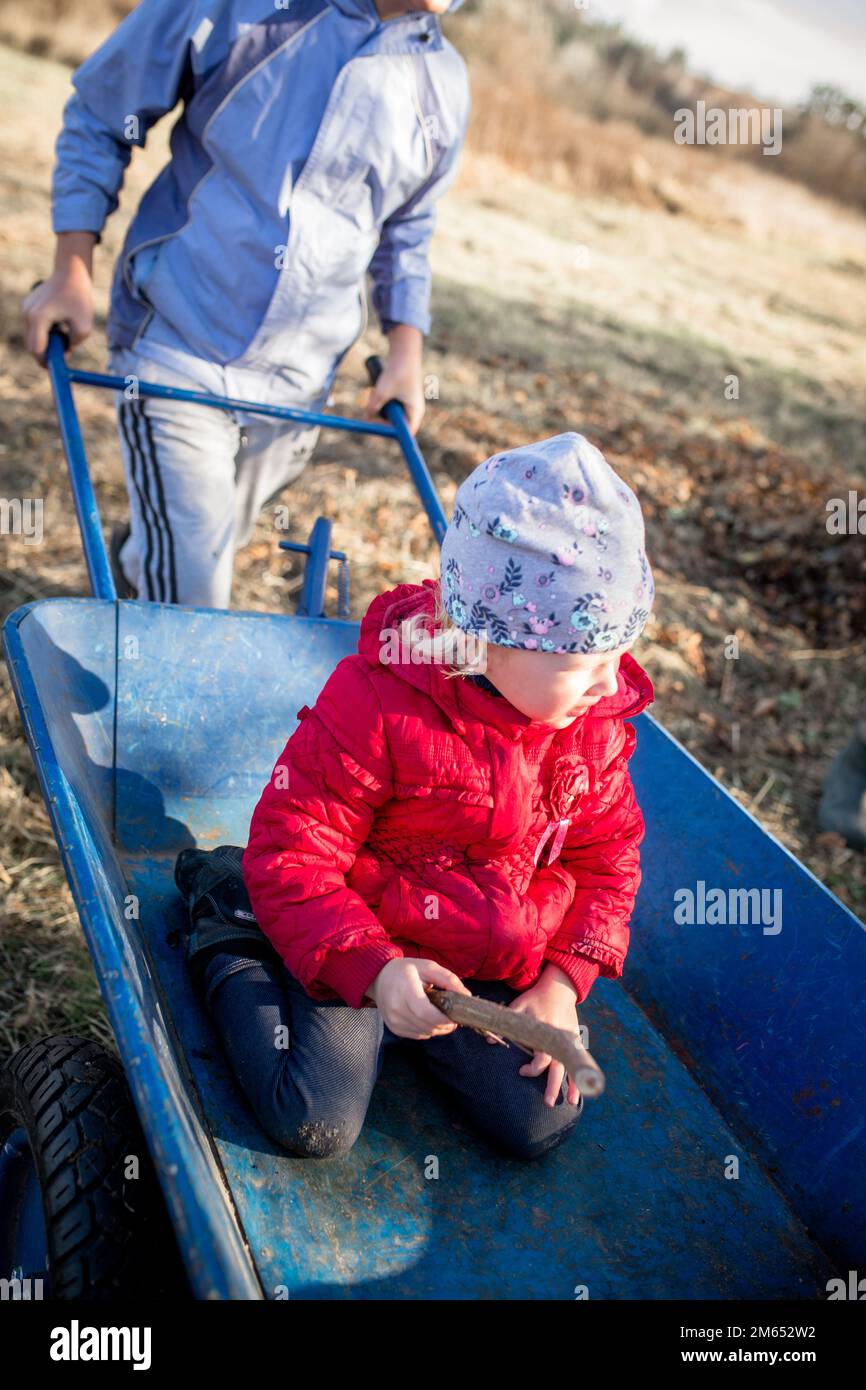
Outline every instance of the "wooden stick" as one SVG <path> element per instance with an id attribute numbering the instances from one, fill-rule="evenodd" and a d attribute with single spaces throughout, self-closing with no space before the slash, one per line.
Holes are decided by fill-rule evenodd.
<path id="1" fill-rule="evenodd" d="M 562 1064 L 580 1092 L 589 1097 L 595 1097 L 605 1089 L 605 1078 L 597 1063 L 571 1032 L 543 1022 L 524 1012 L 519 1012 L 494 1002 L 429 985 L 425 991 L 430 1001 L 454 1022 L 495 1038 L 508 1040 L 527 1051 L 546 1053 Z"/>

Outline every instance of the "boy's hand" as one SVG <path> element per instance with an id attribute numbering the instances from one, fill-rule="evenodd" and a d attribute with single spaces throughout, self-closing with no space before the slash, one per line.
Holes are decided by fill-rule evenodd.
<path id="1" fill-rule="evenodd" d="M 376 384 L 371 388 L 364 411 L 364 419 L 374 420 L 388 401 L 395 399 L 401 401 L 404 407 L 410 432 L 414 435 L 421 424 L 426 408 L 423 386 L 422 357 L 423 337 L 419 330 L 409 325 L 396 325 L 389 332 L 390 351 L 388 359 Z"/>
<path id="2" fill-rule="evenodd" d="M 508 1007 L 516 1012 L 526 1012 L 542 1021 L 579 1035 L 575 990 L 565 974 L 554 967 L 547 966 L 535 985 L 520 994 Z M 519 1074 L 529 1077 L 537 1076 L 549 1067 L 549 1072 L 543 1102 L 550 1107 L 556 1105 L 565 1072 L 564 1066 L 544 1053 L 536 1052 L 531 1061 L 520 1067 Z M 577 1106 L 581 1094 L 572 1078 L 568 1076 L 567 1103 Z"/>
<path id="3" fill-rule="evenodd" d="M 424 1040 L 452 1032 L 458 1025 L 448 1020 L 439 1009 L 429 1001 L 424 991 L 424 985 L 429 983 L 464 994 L 472 993 L 454 973 L 432 961 L 421 959 L 399 957 L 391 960 L 384 966 L 367 989 L 367 996 L 373 999 L 391 1031 L 401 1037 Z"/>
<path id="4" fill-rule="evenodd" d="M 72 348 L 88 337 L 93 325 L 92 279 L 91 275 L 94 234 L 86 232 L 71 232 L 58 235 L 55 268 L 49 279 L 38 284 L 20 303 L 25 322 L 25 346 L 44 367 L 49 331 L 53 323 L 59 322 L 68 332 Z"/>

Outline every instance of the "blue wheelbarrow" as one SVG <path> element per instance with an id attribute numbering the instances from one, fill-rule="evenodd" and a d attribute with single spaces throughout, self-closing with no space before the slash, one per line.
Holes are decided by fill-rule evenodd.
<path id="1" fill-rule="evenodd" d="M 208 610 L 116 599 L 70 388 L 73 381 L 118 389 L 123 380 L 69 369 L 55 334 L 49 362 L 93 595 L 28 602 L 9 616 L 2 635 L 18 706 L 112 1027 L 118 1056 L 81 1037 L 51 1037 L 24 1046 L 0 1071 L 0 1276 L 42 1281 L 50 1298 L 118 1298 L 146 1274 L 148 1292 L 212 1299 L 820 1299 L 866 1263 L 866 1113 L 862 1048 L 866 1030 L 866 938 L 862 924 L 650 717 L 642 713 L 632 770 L 647 824 L 641 885 L 623 981 L 600 980 L 580 1013 L 608 1083 L 566 1142 L 533 1164 L 501 1156 L 468 1130 L 416 1074 L 403 1048 L 389 1049 L 362 1134 L 349 1155 L 322 1161 L 296 1158 L 273 1146 L 250 1113 L 190 984 L 176 939 L 185 910 L 172 881 L 175 858 L 183 847 L 245 842 L 252 809 L 301 707 L 313 701 L 336 662 L 356 648 L 358 624 L 322 612 L 330 543 L 327 522 L 315 527 L 307 551 L 301 613 L 281 615 Z M 385 437 L 401 446 L 437 538 L 445 524 L 432 482 L 397 403 L 381 425 L 264 407 L 262 412 Z M 186 395 L 220 409 L 233 402 L 141 383 L 141 393 Z"/>

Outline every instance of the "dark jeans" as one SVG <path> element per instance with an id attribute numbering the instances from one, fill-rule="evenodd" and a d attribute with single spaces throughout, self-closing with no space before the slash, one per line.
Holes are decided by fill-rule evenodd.
<path id="1" fill-rule="evenodd" d="M 476 1031 L 460 1026 L 449 1034 L 424 1040 L 402 1039 L 390 1031 L 377 1008 L 353 1008 L 340 1001 L 314 1001 L 271 949 L 255 960 L 242 944 L 216 948 L 204 965 L 200 988 L 233 1071 L 263 1129 L 277 1144 L 302 1157 L 330 1157 L 348 1152 L 359 1135 L 382 1064 L 385 1047 L 399 1041 L 412 1048 L 432 1075 L 438 1078 L 467 1122 L 497 1147 L 524 1160 L 540 1156 L 563 1141 L 583 1113 L 583 1096 L 575 1107 L 567 1103 L 565 1079 L 554 1107 L 543 1104 L 547 1073 L 532 1078 L 517 1074 L 530 1057 L 516 1046 L 491 1045 Z M 223 860 L 222 881 L 211 893 L 220 906 L 248 902 L 242 878 L 226 874 Z M 507 1005 L 520 993 L 502 982 L 469 980 L 466 985 L 477 995 Z M 195 881 L 197 889 L 207 882 L 208 865 Z"/>
<path id="2" fill-rule="evenodd" d="M 460 1026 L 450 1034 L 425 1040 L 398 1039 L 384 1023 L 378 1008 L 353 1008 L 339 1001 L 314 1001 L 281 963 L 247 959 L 220 952 L 207 963 L 205 985 L 214 984 L 207 1005 L 233 1070 L 262 1127 L 276 1143 L 298 1155 L 323 1158 L 347 1152 L 358 1138 L 381 1067 L 385 1046 L 401 1040 L 417 1050 L 425 1065 L 449 1090 L 457 1107 L 475 1128 L 514 1157 L 536 1158 L 563 1140 L 582 1112 L 583 1098 L 573 1107 L 565 1099 L 565 1082 L 555 1107 L 542 1103 L 547 1076 L 527 1077 L 517 1074 L 529 1055 L 512 1046 L 492 1045 L 474 1031 Z M 499 982 L 469 981 L 468 986 L 479 996 L 508 1004 L 518 992 Z"/>

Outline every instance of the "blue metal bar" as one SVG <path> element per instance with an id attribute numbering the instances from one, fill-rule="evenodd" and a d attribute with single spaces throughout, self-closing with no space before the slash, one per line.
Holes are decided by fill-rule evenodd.
<path id="1" fill-rule="evenodd" d="M 410 432 L 402 404 L 395 400 L 385 405 L 385 412 L 401 446 L 409 471 L 426 512 L 435 537 L 440 547 L 448 524 L 428 468 L 414 437 Z"/>
<path id="2" fill-rule="evenodd" d="M 331 523 L 320 517 L 315 524 L 308 544 L 292 542 L 285 540 L 279 541 L 279 549 L 305 554 L 310 558 L 305 566 L 302 591 L 297 612 L 301 615 L 324 617 L 324 601 L 328 559 L 336 559 L 340 561 L 338 573 L 338 618 L 348 619 L 350 615 L 349 588 L 349 561 L 344 551 L 323 548 L 329 543 Z M 307 606 L 310 602 L 320 604 L 319 610 L 311 612 Z M 322 529 L 328 527 L 327 533 Z"/>
<path id="3" fill-rule="evenodd" d="M 324 607 L 332 526 L 331 521 L 323 517 L 318 517 L 310 534 L 308 546 L 309 556 L 304 569 L 303 584 L 297 610 L 297 615 L 320 618 L 325 616 Z"/>
<path id="4" fill-rule="evenodd" d="M 281 549 L 302 553 L 309 555 L 311 552 L 311 546 L 307 543 L 292 542 L 285 540 L 281 540 L 278 544 Z M 331 549 L 329 552 L 329 558 L 346 561 L 347 557 L 345 552 Z"/>
<path id="5" fill-rule="evenodd" d="M 399 438 L 396 428 L 389 425 L 308 411 L 298 407 L 279 406 L 247 401 L 243 399 L 218 395 L 138 380 L 136 389 L 139 396 L 181 400 L 223 410 L 242 409 L 247 412 L 309 424 L 390 438 Z M 127 390 L 128 382 L 124 377 L 67 368 L 67 381 L 116 390 Z"/>
<path id="6" fill-rule="evenodd" d="M 387 418 L 393 428 L 402 450 L 412 478 L 426 512 L 436 540 L 441 547 L 447 526 L 447 520 L 440 504 L 434 483 L 420 450 L 409 428 L 402 402 L 397 399 L 390 399 L 384 406 L 380 414 Z M 367 358 L 365 363 L 371 383 L 375 386 L 384 368 L 384 363 L 380 356 L 374 354 Z"/>
<path id="7" fill-rule="evenodd" d="M 84 444 L 70 384 L 70 376 L 64 356 L 64 338 L 54 330 L 49 336 L 46 358 L 62 440 L 68 464 L 72 491 L 91 588 L 95 598 L 116 601 L 117 593 L 102 532 L 99 512 L 89 473 Z"/>

